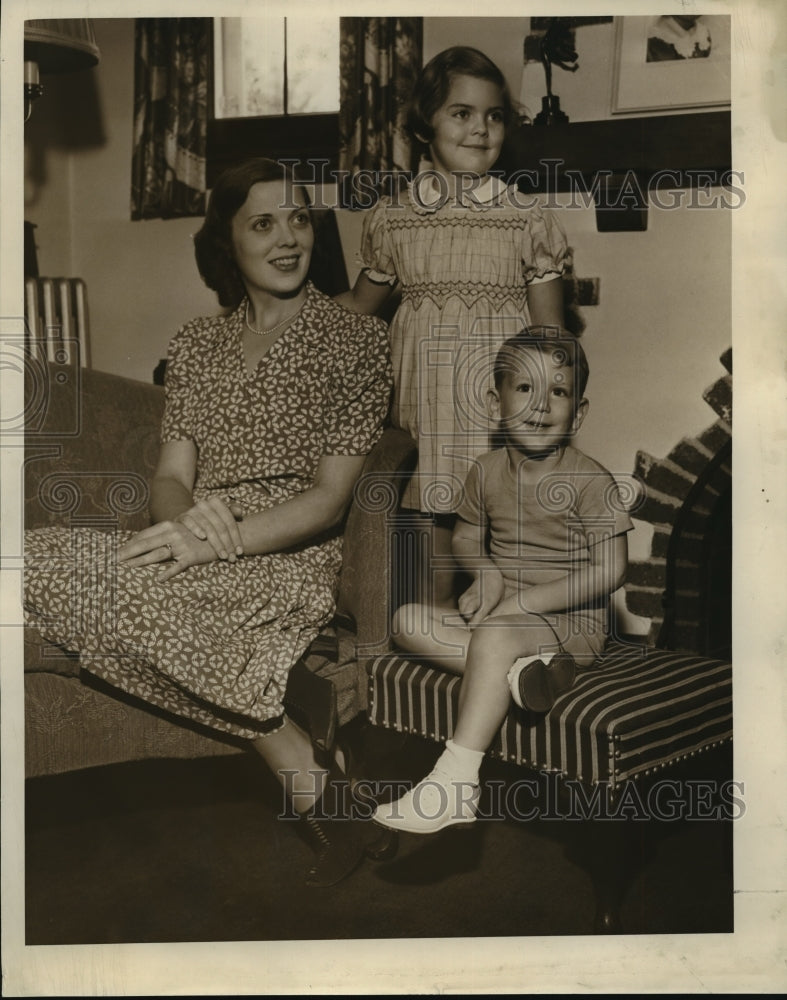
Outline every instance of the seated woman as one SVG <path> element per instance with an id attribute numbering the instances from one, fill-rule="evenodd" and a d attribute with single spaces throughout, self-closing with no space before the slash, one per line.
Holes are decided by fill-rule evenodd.
<path id="1" fill-rule="evenodd" d="M 392 384 L 386 325 L 381 320 L 347 312 L 306 280 L 315 239 L 305 191 L 282 165 L 258 158 L 226 171 L 213 188 L 204 224 L 195 238 L 197 265 L 204 280 L 231 313 L 187 322 L 170 343 L 160 457 L 150 488 L 151 527 L 118 537 L 90 529 L 43 528 L 26 532 L 25 613 L 46 638 L 80 654 L 80 665 L 105 681 L 166 710 L 250 742 L 285 787 L 292 809 L 304 818 L 319 857 L 306 878 L 310 885 L 333 885 L 359 864 L 364 850 L 352 823 L 343 821 L 338 769 L 318 765 L 310 737 L 284 714 L 283 699 L 288 673 L 333 614 L 341 554 L 341 525 L 366 456 L 381 434 Z"/>

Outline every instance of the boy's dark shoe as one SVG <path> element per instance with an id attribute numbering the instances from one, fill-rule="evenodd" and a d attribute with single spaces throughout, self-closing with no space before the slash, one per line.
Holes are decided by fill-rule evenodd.
<path id="1" fill-rule="evenodd" d="M 570 654 L 561 652 L 552 655 L 523 657 L 516 661 L 509 672 L 508 679 L 514 701 L 520 707 L 534 712 L 543 713 L 548 712 L 553 706 L 558 697 L 571 688 L 576 676 L 576 663 Z"/>

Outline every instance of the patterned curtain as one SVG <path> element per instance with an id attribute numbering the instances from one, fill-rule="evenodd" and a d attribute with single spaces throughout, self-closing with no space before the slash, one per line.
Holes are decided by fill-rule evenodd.
<path id="1" fill-rule="evenodd" d="M 407 105 L 417 76 L 422 66 L 422 18 L 341 18 L 341 67 L 339 124 L 340 136 L 339 168 L 355 173 L 359 170 L 399 170 L 407 172 L 415 168 L 413 146 L 403 127 Z"/>
<path id="2" fill-rule="evenodd" d="M 205 167 L 209 57 L 211 22 L 210 18 L 142 18 L 135 21 L 134 138 L 132 168 L 132 220 L 205 215 Z"/>

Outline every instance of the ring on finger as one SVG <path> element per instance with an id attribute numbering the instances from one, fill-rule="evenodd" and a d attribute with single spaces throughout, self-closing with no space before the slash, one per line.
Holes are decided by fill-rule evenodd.
<path id="1" fill-rule="evenodd" d="M 166 541 L 163 545 L 168 551 L 169 554 L 168 557 L 170 560 L 174 558 L 173 556 L 173 552 L 171 544 L 167 542 Z"/>
<path id="2" fill-rule="evenodd" d="M 245 513 L 246 508 L 246 504 L 245 502 L 230 494 L 228 494 L 225 499 L 226 505 L 234 505 L 241 508 L 242 512 Z"/>

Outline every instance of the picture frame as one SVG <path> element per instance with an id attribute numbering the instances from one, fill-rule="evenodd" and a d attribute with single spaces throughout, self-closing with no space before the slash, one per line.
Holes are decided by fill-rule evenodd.
<path id="1" fill-rule="evenodd" d="M 731 19 L 729 15 L 682 15 L 664 15 L 615 17 L 616 41 L 612 79 L 611 114 L 669 111 L 697 108 L 712 109 L 731 107 Z"/>

